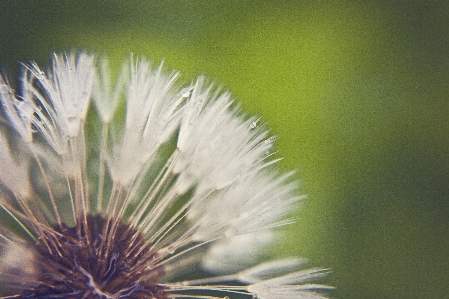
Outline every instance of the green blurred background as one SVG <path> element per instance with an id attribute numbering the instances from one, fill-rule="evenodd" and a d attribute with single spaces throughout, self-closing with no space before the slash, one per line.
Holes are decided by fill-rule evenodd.
<path id="1" fill-rule="evenodd" d="M 245 109 L 262 117 L 279 137 L 278 148 L 285 159 L 280 166 L 286 169 L 297 168 L 303 185 L 302 190 L 309 195 L 297 225 L 291 227 L 279 252 L 309 257 L 314 265 L 332 268 L 334 272 L 327 282 L 338 287 L 332 295 L 338 298 L 449 298 L 449 2 L 441 1 L 146 1 L 0 1 L 0 66 L 13 82 L 19 70 L 18 62 L 34 60 L 43 65 L 49 64 L 50 52 L 83 49 L 106 54 L 117 64 L 132 52 L 137 56 L 144 55 L 158 62 L 164 58 L 166 67 L 179 69 L 186 83 L 202 73 L 232 90 Z"/>

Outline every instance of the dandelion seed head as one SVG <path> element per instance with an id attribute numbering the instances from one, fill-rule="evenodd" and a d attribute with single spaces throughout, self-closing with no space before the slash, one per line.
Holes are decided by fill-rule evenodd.
<path id="1" fill-rule="evenodd" d="M 0 76 L 0 101 L 6 120 L 0 131 L 0 282 L 0 297 L 5 298 L 154 298 L 258 298 L 262 299 L 307 298 L 324 298 L 329 288 L 314 282 L 327 274 L 327 270 L 304 269 L 304 261 L 296 258 L 283 259 L 260 263 L 261 251 L 276 239 L 277 228 L 292 223 L 289 214 L 301 199 L 291 173 L 282 174 L 277 171 L 273 144 L 275 140 L 258 117 L 245 116 L 229 92 L 221 91 L 201 77 L 189 85 L 182 85 L 177 71 L 167 71 L 161 64 L 154 67 L 147 59 L 130 59 L 124 63 L 115 81 L 111 79 L 107 60 L 82 52 L 53 56 L 53 66 L 44 72 L 35 62 L 24 66 L 21 81 L 21 89 L 16 94 L 4 78 Z M 118 113 L 118 107 L 124 107 L 124 113 Z"/>

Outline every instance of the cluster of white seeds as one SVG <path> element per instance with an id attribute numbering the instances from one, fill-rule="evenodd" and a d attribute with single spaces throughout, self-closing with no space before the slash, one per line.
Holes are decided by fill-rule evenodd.
<path id="1" fill-rule="evenodd" d="M 303 270 L 304 260 L 291 258 L 259 263 L 260 250 L 275 239 L 277 227 L 290 223 L 289 213 L 300 199 L 290 173 L 282 174 L 275 170 L 272 146 L 274 139 L 256 117 L 248 117 L 242 114 L 228 92 L 221 93 L 205 83 L 202 77 L 186 87 L 179 84 L 177 72 L 167 73 L 161 66 L 153 68 L 146 59 L 131 60 L 124 64 L 116 80 L 112 80 L 107 61 L 85 53 L 65 55 L 54 55 L 52 68 L 45 72 L 34 63 L 24 67 L 19 92 L 15 92 L 4 78 L 0 78 L 0 99 L 3 113 L 0 131 L 0 206 L 2 211 L 0 231 L 0 285 L 3 298 L 241 298 L 281 299 L 302 298 L 324 298 L 327 287 L 312 282 L 328 273 L 320 268 Z"/>

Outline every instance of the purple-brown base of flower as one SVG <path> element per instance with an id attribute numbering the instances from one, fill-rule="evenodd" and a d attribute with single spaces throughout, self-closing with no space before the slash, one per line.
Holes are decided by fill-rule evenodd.
<path id="1" fill-rule="evenodd" d="M 30 284 L 35 285 L 17 293 L 10 289 L 8 298 L 121 298 L 125 299 L 142 298 L 167 298 L 164 287 L 157 284 L 158 280 L 163 276 L 165 270 L 161 267 L 152 267 L 155 254 L 150 251 L 139 232 L 131 227 L 97 215 L 98 216 L 87 216 L 83 226 L 78 223 L 76 227 L 68 227 L 63 224 L 44 231 L 43 242 L 33 246 L 36 253 L 36 261 L 37 275 Z"/>

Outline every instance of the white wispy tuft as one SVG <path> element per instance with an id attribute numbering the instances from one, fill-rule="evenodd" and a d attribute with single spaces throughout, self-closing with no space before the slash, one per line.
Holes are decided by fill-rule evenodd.
<path id="1" fill-rule="evenodd" d="M 143 59 L 136 62 L 131 62 L 131 72 L 128 85 L 124 90 L 126 101 L 126 112 L 124 128 L 120 135 L 116 136 L 107 160 L 112 179 L 125 186 L 130 185 L 144 165 L 152 162 L 159 147 L 169 139 L 178 127 L 181 115 L 179 108 L 184 99 L 178 90 L 173 89 L 178 73 L 167 74 L 163 73 L 162 65 L 152 71 L 150 62 Z"/>
<path id="2" fill-rule="evenodd" d="M 0 183 L 6 187 L 18 197 L 28 199 L 31 195 L 31 185 L 29 179 L 29 161 L 28 156 L 21 154 L 17 154 L 14 156 L 4 135 L 0 131 L 0 163 L 1 167 L 0 176 Z"/>
<path id="3" fill-rule="evenodd" d="M 180 153 L 173 170 L 180 175 L 177 186 L 182 191 L 189 188 L 193 185 L 197 185 L 197 194 L 212 189 L 218 190 L 228 186 L 254 168 L 261 167 L 272 145 L 271 139 L 267 139 L 268 132 L 254 126 L 257 119 L 256 117 L 245 119 L 239 112 L 238 107 L 230 107 L 233 103 L 229 91 L 221 94 L 212 91 L 212 86 L 204 87 L 204 80 L 201 76 L 192 88 L 190 98 L 185 107 L 177 145 Z"/>
<path id="4" fill-rule="evenodd" d="M 111 82 L 111 72 L 108 60 L 103 57 L 99 62 L 99 66 L 96 73 L 97 78 L 96 78 L 93 90 L 93 98 L 101 120 L 105 125 L 110 123 L 121 96 L 124 88 L 128 82 L 129 77 L 127 65 L 125 63 L 120 71 L 116 84 L 113 86 Z"/>
<path id="5" fill-rule="evenodd" d="M 273 146 L 275 139 L 257 117 L 249 117 L 242 113 L 229 92 L 221 92 L 202 77 L 190 84 L 180 84 L 178 72 L 167 72 L 162 65 L 155 67 L 146 59 L 131 59 L 122 65 L 117 79 L 112 80 L 107 59 L 96 59 L 92 54 L 80 53 L 54 55 L 52 68 L 45 72 L 35 63 L 24 66 L 20 93 L 16 93 L 4 78 L 0 78 L 0 100 L 5 121 L 0 130 L 0 206 L 5 216 L 0 223 L 0 286 L 0 295 L 6 298 L 72 297 L 76 298 L 239 298 L 281 299 L 294 298 L 325 298 L 329 287 L 316 283 L 329 272 L 321 269 L 304 269 L 305 261 L 297 258 L 282 259 L 258 264 L 262 250 L 276 239 L 278 228 L 293 222 L 289 216 L 302 197 L 291 174 L 277 172 Z"/>
<path id="6" fill-rule="evenodd" d="M 50 146 L 59 154 L 67 152 L 67 139 L 77 137 L 85 119 L 90 99 L 94 76 L 93 57 L 83 53 L 77 56 L 73 54 L 54 57 L 52 71 L 47 75 L 34 63 L 25 70 L 25 74 L 22 82 L 23 84 L 25 103 L 29 103 L 33 108 L 34 114 L 22 114 L 23 117 L 31 117 L 27 120 L 32 123 L 36 129 L 40 132 Z"/>

